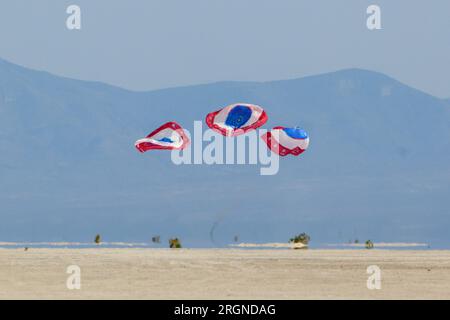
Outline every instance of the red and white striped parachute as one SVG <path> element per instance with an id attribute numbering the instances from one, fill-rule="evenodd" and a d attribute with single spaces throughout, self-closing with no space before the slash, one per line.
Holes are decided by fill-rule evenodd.
<path id="1" fill-rule="evenodd" d="M 140 152 L 144 152 L 155 149 L 162 150 L 178 150 L 185 149 L 190 143 L 189 139 L 184 130 L 180 125 L 175 122 L 168 122 L 152 132 L 145 138 L 136 141 L 135 146 Z"/>
<path id="2" fill-rule="evenodd" d="M 208 114 L 206 118 L 206 122 L 209 127 L 225 136 L 237 136 L 258 128 L 265 124 L 268 118 L 262 107 L 256 105 L 244 103 L 239 103 L 237 104 L 233 104 L 214 112 Z"/>
<path id="3" fill-rule="evenodd" d="M 287 128 L 280 126 L 272 128 L 272 130 L 266 133 L 261 137 L 265 142 L 270 150 L 276 153 L 281 156 L 292 155 L 297 156 L 304 152 L 308 148 L 309 144 L 309 137 L 307 133 L 302 129 L 297 127 L 293 128 Z"/>

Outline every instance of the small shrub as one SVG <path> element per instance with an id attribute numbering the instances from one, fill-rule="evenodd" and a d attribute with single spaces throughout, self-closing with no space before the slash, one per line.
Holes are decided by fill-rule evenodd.
<path id="1" fill-rule="evenodd" d="M 366 249 L 370 249 L 374 248 L 374 245 L 372 241 L 371 240 L 367 240 L 365 243 Z"/>
<path id="2" fill-rule="evenodd" d="M 310 236 L 305 233 L 302 233 L 290 239 L 290 242 L 293 243 L 301 243 L 305 245 L 309 245 L 308 244 L 310 240 Z"/>
<path id="3" fill-rule="evenodd" d="M 97 234 L 94 241 L 98 246 L 101 242 L 101 238 L 100 234 Z"/>
<path id="4" fill-rule="evenodd" d="M 155 243 L 159 244 L 160 242 L 160 236 L 155 236 L 153 237 L 152 238 L 152 242 Z"/>
<path id="5" fill-rule="evenodd" d="M 169 242 L 170 248 L 182 248 L 180 240 L 177 238 L 173 238 L 175 239 L 169 239 Z"/>

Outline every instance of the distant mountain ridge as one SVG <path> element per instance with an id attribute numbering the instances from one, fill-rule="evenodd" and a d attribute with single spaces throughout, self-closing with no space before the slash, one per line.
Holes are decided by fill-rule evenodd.
<path id="1" fill-rule="evenodd" d="M 430 242 L 442 245 L 450 240 L 446 230 L 450 227 L 449 213 L 450 111 L 448 100 L 439 99 L 407 86 L 383 74 L 359 69 L 351 69 L 298 79 L 267 82 L 224 82 L 144 92 L 135 92 L 100 83 L 68 79 L 28 69 L 0 60 L 0 219 L 0 239 L 11 241 L 85 241 L 100 232 L 107 241 L 145 241 L 155 234 L 179 236 L 191 245 L 211 245 L 210 228 L 215 224 L 215 243 L 225 244 L 237 233 L 243 241 L 281 241 L 300 231 L 309 232 L 316 243 L 345 241 L 356 237 L 378 241 L 407 241 Z M 164 122 L 174 120 L 191 130 L 193 121 L 203 119 L 208 112 L 237 101 L 256 103 L 263 106 L 270 117 L 266 129 L 278 125 L 301 125 L 311 134 L 311 149 L 300 157 L 283 159 L 277 176 L 261 177 L 256 166 L 174 166 L 168 153 L 154 152 L 141 155 L 134 150 L 133 143 Z"/>

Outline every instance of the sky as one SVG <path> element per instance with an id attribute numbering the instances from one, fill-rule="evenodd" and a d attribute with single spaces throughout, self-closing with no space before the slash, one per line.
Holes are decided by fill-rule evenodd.
<path id="1" fill-rule="evenodd" d="M 99 81 L 134 90 L 147 90 L 228 80 L 239 81 L 264 81 L 294 78 L 349 68 L 363 68 L 385 73 L 413 87 L 442 98 L 450 98 L 450 0 L 423 1 L 419 0 L 348 0 L 344 1 L 326 0 L 244 0 L 132 0 L 38 0 L 3 0 L 0 4 L 0 58 L 28 67 L 72 78 Z M 367 8 L 371 3 L 381 7 L 381 30 L 368 30 L 366 26 Z M 81 7 L 81 30 L 66 29 L 67 7 L 73 3 Z"/>

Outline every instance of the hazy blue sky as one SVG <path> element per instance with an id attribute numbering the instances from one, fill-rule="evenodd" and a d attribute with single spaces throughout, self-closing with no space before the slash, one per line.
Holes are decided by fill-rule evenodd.
<path id="1" fill-rule="evenodd" d="M 409 85 L 441 97 L 450 97 L 450 0 L 423 1 L 419 0 L 349 0 L 343 1 L 327 0 L 269 0 L 130 0 L 38 0 L 3 0 L 0 5 L 0 57 L 25 66 L 79 79 L 97 80 L 136 90 L 143 90 L 224 80 L 268 80 L 292 78 L 350 67 L 361 67 L 386 73 Z M 82 10 L 82 31 L 70 31 L 65 28 L 66 9 L 69 4 L 78 4 Z M 379 4 L 382 9 L 382 30 L 370 31 L 366 28 L 366 9 L 369 4 Z"/>

